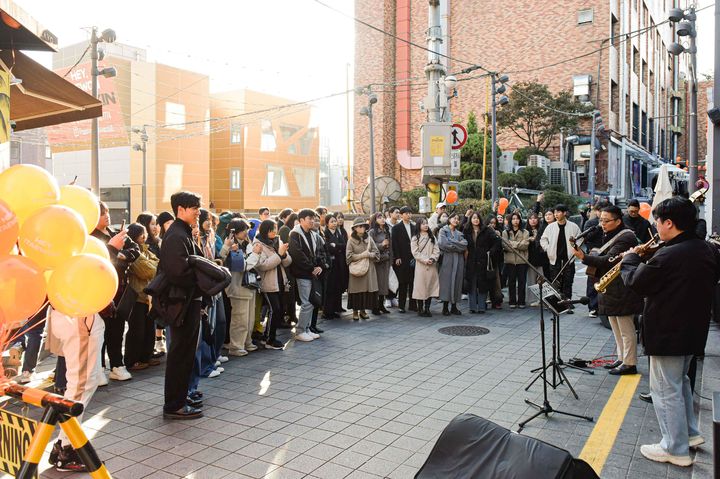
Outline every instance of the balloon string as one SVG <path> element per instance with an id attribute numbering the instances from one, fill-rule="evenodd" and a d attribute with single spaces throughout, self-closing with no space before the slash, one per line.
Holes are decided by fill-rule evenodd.
<path id="1" fill-rule="evenodd" d="M 30 319 L 34 317 L 38 314 L 45 308 L 49 305 L 49 301 L 46 300 L 40 308 L 36 312 L 23 322 L 14 335 L 10 337 L 6 340 L 0 340 L 0 346 L 2 346 L 1 350 L 5 352 L 12 342 L 38 326 L 45 323 L 46 319 L 45 317 L 29 328 L 28 328 L 23 331 L 23 329 Z M 9 336 L 8 332 L 6 332 L 5 336 Z"/>

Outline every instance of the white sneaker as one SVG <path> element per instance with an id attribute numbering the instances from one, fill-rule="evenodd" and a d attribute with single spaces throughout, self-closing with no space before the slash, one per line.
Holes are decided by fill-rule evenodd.
<path id="1" fill-rule="evenodd" d="M 311 331 L 307 331 L 305 332 L 314 338 L 312 339 L 319 339 L 321 336 L 318 334 Z"/>
<path id="2" fill-rule="evenodd" d="M 248 352 L 256 351 L 258 348 L 257 346 L 251 343 L 250 344 L 245 346 L 245 350 Z"/>
<path id="3" fill-rule="evenodd" d="M 676 456 L 669 453 L 658 444 L 653 444 L 651 445 L 642 445 L 640 449 L 642 455 L 648 459 L 658 462 L 665 462 L 680 466 L 690 466 L 694 463 L 689 455 L 685 456 Z"/>
<path id="4" fill-rule="evenodd" d="M 159 352 L 166 352 L 166 348 L 165 341 L 163 340 L 156 340 L 155 343 L 154 349 Z"/>
<path id="5" fill-rule="evenodd" d="M 119 367 L 113 367 L 109 375 L 109 378 L 115 380 L 120 381 L 124 381 L 132 379 L 132 375 L 128 372 L 125 366 Z"/>
<path id="6" fill-rule="evenodd" d="M 15 380 L 20 384 L 26 384 L 30 382 L 32 376 L 32 372 L 28 371 L 23 371 L 22 374 L 18 375 Z"/>
<path id="7" fill-rule="evenodd" d="M 218 360 L 220 363 L 224 363 L 229 361 L 229 358 L 226 356 L 220 356 L 219 355 Z"/>
<path id="8" fill-rule="evenodd" d="M 220 376 L 221 373 L 217 370 L 213 370 L 210 374 L 209 372 L 208 378 L 214 378 Z"/>
<path id="9" fill-rule="evenodd" d="M 98 387 L 103 387 L 108 385 L 108 379 L 107 377 L 103 371 L 100 371 L 96 374 L 98 374 Z"/>
<path id="10" fill-rule="evenodd" d="M 399 306 L 399 302 L 398 299 L 392 299 L 391 302 L 391 306 L 397 308 Z"/>
<path id="11" fill-rule="evenodd" d="M 466 300 L 468 299 L 468 295 L 466 294 L 462 294 L 461 296 L 461 300 Z"/>
<path id="12" fill-rule="evenodd" d="M 220 360 L 216 360 L 215 364 L 213 365 L 216 367 L 220 366 L 221 365 L 221 361 Z"/>
<path id="13" fill-rule="evenodd" d="M 219 371 L 217 372 L 222 373 L 225 371 L 223 367 L 216 367 L 215 371 Z"/>
<path id="14" fill-rule="evenodd" d="M 705 442 L 704 438 L 700 435 L 696 435 L 698 436 L 693 436 L 689 437 L 689 447 L 692 448 L 696 448 L 705 443 Z"/>
<path id="15" fill-rule="evenodd" d="M 245 356 L 248 354 L 248 351 L 244 350 L 240 349 L 242 350 L 229 350 L 228 353 L 231 356 L 236 356 L 240 357 Z M 254 348 L 257 349 L 257 347 Z"/>
<path id="16" fill-rule="evenodd" d="M 310 333 L 306 332 L 301 332 L 303 333 L 297 334 L 295 335 L 295 339 L 298 341 L 305 342 L 309 342 L 314 340 L 315 339 Z"/>

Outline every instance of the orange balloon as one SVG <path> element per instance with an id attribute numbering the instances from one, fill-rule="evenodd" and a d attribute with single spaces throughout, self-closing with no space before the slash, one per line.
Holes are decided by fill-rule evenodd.
<path id="1" fill-rule="evenodd" d="M 450 190 L 446 195 L 445 202 L 449 204 L 453 204 L 457 202 L 458 200 L 458 195 L 457 191 L 453 190 Z"/>
<path id="2" fill-rule="evenodd" d="M 75 185 L 65 185 L 60 188 L 60 196 L 59 205 L 66 206 L 74 210 L 82 217 L 88 233 L 92 233 L 97 226 L 100 214 L 99 201 L 96 195 L 90 191 L 82 187 Z"/>
<path id="3" fill-rule="evenodd" d="M 118 288 L 118 277 L 115 269 L 110 262 L 95 255 L 89 254 L 79 254 L 69 259 L 52 272 L 48 287 L 48 297 L 53 308 L 71 317 L 83 317 L 97 313 L 105 308 L 112 300 Z"/>
<path id="4" fill-rule="evenodd" d="M 501 214 L 505 214 L 507 208 L 509 204 L 509 202 L 507 198 L 500 198 L 499 200 L 498 209 L 498 213 Z"/>
<path id="5" fill-rule="evenodd" d="M 15 165 L 5 170 L 0 173 L 0 196 L 15 213 L 21 224 L 33 213 L 40 208 L 58 203 L 60 196 L 59 188 L 55 179 L 44 169 L 34 165 Z"/>
<path id="6" fill-rule="evenodd" d="M 19 223 L 16 216 L 7 203 L 1 200 L 0 201 L 0 257 L 11 252 L 16 243 L 19 232 Z"/>
<path id="7" fill-rule="evenodd" d="M 29 258 L 18 256 L 7 256 L 0 259 L 0 315 L 8 325 L 28 319 L 42 307 L 46 297 L 46 284 L 42 268 Z"/>
<path id="8" fill-rule="evenodd" d="M 87 236 L 87 240 L 84 248 L 82 251 L 83 254 L 92 254 L 100 257 L 110 261 L 110 257 L 108 249 L 106 245 L 100 240 L 92 236 Z"/>
<path id="9" fill-rule="evenodd" d="M 652 209 L 651 205 L 645 202 L 641 202 L 640 205 L 639 214 L 648 221 L 651 214 Z"/>
<path id="10" fill-rule="evenodd" d="M 82 218 L 74 211 L 64 206 L 53 205 L 42 208 L 36 212 L 25 221 L 20 230 L 20 248 L 24 255 L 34 260 L 42 267 L 46 269 L 54 269 L 72 256 L 81 252 L 85 246 L 87 234 Z"/>

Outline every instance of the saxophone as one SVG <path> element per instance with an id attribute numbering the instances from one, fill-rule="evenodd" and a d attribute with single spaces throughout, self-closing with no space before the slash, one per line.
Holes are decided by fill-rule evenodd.
<path id="1" fill-rule="evenodd" d="M 619 259 L 618 263 L 613 266 L 610 270 L 601 277 L 599 281 L 594 284 L 594 289 L 600 293 L 605 293 L 609 285 L 620 275 L 622 260 L 621 256 L 619 255 L 610 258 L 609 260 L 611 263 Z M 650 241 L 640 246 L 640 256 L 642 256 L 659 241 L 659 236 L 657 233 Z"/>

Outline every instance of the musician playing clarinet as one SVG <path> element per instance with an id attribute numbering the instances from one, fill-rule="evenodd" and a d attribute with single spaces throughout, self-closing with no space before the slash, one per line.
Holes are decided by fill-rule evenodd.
<path id="1" fill-rule="evenodd" d="M 617 279 L 609 284 L 605 292 L 598 294 L 598 313 L 608 317 L 616 343 L 617 361 L 605 366 L 612 375 L 637 374 L 637 343 L 634 316 L 641 313 L 643 309 L 643 299 L 633 291 L 625 286 L 621 278 Z M 614 266 L 610 259 L 619 258 L 620 254 L 638 245 L 635 233 L 623 224 L 621 209 L 614 205 L 605 207 L 600 211 L 599 222 L 602 229 L 602 246 L 588 255 L 578 248 L 572 253 L 588 267 L 588 277 L 592 271 L 595 282 Z"/>
<path id="2" fill-rule="evenodd" d="M 720 277 L 720 254 L 708 243 L 696 236 L 696 210 L 691 201 L 680 197 L 674 197 L 661 202 L 653 211 L 657 231 L 664 245 L 644 264 L 637 247 L 625 254 L 622 260 L 621 275 L 627 287 L 646 298 L 643 314 L 641 337 L 645 350 L 650 358 L 650 386 L 654 407 L 662 436 L 661 443 L 641 446 L 641 453 L 648 459 L 659 462 L 667 462 L 680 466 L 689 466 L 693 463 L 688 450 L 704 443 L 693 409 L 693 398 L 687 373 L 693 355 L 702 354 L 708 333 L 714 287 Z"/>

